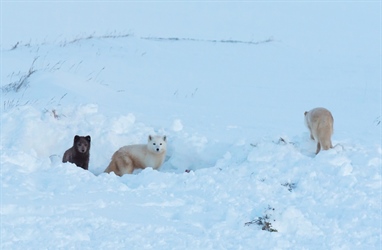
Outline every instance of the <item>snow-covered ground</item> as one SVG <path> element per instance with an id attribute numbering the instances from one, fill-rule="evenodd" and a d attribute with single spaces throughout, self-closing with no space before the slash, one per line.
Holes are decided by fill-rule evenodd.
<path id="1" fill-rule="evenodd" d="M 20 2 L 2 1 L 1 6 L 1 249 L 382 249 L 381 116 L 381 1 L 329 2 L 274 2 L 98 2 L 84 1 Z M 160 170 L 147 169 L 120 177 L 103 173 L 113 153 L 121 146 L 138 143 L 145 143 L 149 134 L 166 134 L 168 139 L 168 150 L 165 162 Z M 329 108 L 334 117 L 333 149 L 315 154 L 315 146 L 304 123 L 304 112 L 318 106 Z M 61 160 L 63 153 L 70 147 L 75 134 L 92 136 L 89 172 Z"/>

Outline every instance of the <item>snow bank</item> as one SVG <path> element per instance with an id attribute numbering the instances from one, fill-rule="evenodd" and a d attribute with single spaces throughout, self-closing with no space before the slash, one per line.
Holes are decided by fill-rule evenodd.
<path id="1" fill-rule="evenodd" d="M 57 9 L 48 4 L 7 3 L 1 5 L 8 10 L 1 13 L 6 40 L 2 41 L 1 56 L 2 105 L 1 110 L 1 235 L 0 248 L 9 249 L 127 249 L 377 249 L 381 247 L 381 173 L 380 54 L 376 53 L 380 43 L 377 7 L 374 3 L 277 3 L 228 3 L 142 3 L 86 4 L 86 12 L 82 3 L 73 13 L 74 3 L 58 3 L 66 19 L 56 18 Z M 148 134 L 166 134 L 169 142 L 166 160 L 158 172 L 150 168 L 119 177 L 114 174 L 103 173 L 113 153 L 121 146 L 146 142 Z M 303 112 L 322 105 L 332 111 L 334 119 L 333 149 L 314 154 L 316 145 L 309 137 L 308 129 L 304 127 Z M 70 147 L 76 134 L 92 136 L 89 171 L 61 161 L 63 153 Z M 37 25 L 45 12 L 49 21 L 76 20 L 80 12 L 86 14 L 88 22 L 73 28 L 75 35 L 54 25 Z M 125 18 L 117 21 L 120 26 L 132 25 L 133 32 L 115 32 L 110 35 L 98 35 L 116 17 Z M 6 44 L 14 34 L 21 41 L 12 50 Z M 87 31 L 102 19 L 102 23 L 93 35 L 77 35 Z M 104 19 L 92 11 L 96 6 L 104 9 Z M 25 33 L 16 32 L 20 24 L 30 27 Z M 37 34 L 28 44 L 24 38 L 29 34 Z M 22 20 L 14 12 L 22 10 L 26 16 Z M 115 16 L 108 18 L 105 10 L 114 10 Z M 149 24 L 141 20 L 156 20 Z M 195 11 L 201 14 L 195 19 Z"/>

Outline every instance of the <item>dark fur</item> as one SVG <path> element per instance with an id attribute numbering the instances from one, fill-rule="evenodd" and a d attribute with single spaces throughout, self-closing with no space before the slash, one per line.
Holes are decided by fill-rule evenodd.
<path id="1" fill-rule="evenodd" d="M 74 138 L 73 146 L 67 150 L 64 154 L 63 159 L 63 163 L 68 162 L 76 164 L 77 166 L 82 168 L 86 170 L 88 170 L 89 158 L 90 154 L 88 153 L 90 152 L 91 138 L 88 134 L 88 136 L 80 136 L 76 135 Z"/>

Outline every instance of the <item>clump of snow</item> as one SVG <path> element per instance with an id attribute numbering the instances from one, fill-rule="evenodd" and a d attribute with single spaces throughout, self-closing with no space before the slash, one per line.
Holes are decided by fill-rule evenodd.
<path id="1" fill-rule="evenodd" d="M 183 125 L 181 121 L 182 120 L 177 119 L 175 120 L 174 121 L 172 126 L 172 130 L 175 132 L 178 132 L 182 130 L 183 130 Z"/>
<path id="2" fill-rule="evenodd" d="M 130 130 L 133 125 L 134 125 L 135 121 L 135 117 L 133 114 L 129 114 L 126 116 L 122 116 L 115 120 L 111 128 L 111 131 L 115 132 L 117 134 L 123 134 Z"/>

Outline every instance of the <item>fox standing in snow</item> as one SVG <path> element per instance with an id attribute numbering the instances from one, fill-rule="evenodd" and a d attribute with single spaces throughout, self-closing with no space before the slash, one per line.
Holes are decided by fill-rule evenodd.
<path id="1" fill-rule="evenodd" d="M 113 154 L 112 159 L 109 165 L 104 172 L 108 173 L 113 172 L 117 175 L 120 176 L 133 173 L 134 169 L 143 169 L 147 167 L 151 167 L 154 169 L 158 169 L 163 163 L 165 158 L 167 145 L 166 136 L 153 136 L 149 135 L 147 144 L 139 144 L 126 146 L 122 147 L 117 151 Z"/>
<path id="2" fill-rule="evenodd" d="M 89 154 L 90 148 L 91 138 L 88 134 L 88 136 L 80 136 L 76 135 L 73 142 L 73 146 L 67 150 L 64 154 L 62 161 L 63 163 L 68 162 L 76 164 L 77 166 L 82 168 L 86 170 L 88 170 L 89 158 Z"/>
<path id="3" fill-rule="evenodd" d="M 333 126 L 334 120 L 332 115 L 330 111 L 324 108 L 315 108 L 311 110 L 304 113 L 305 117 L 305 125 L 309 128 L 310 132 L 310 137 L 317 142 L 316 155 L 320 152 L 321 148 L 324 150 L 328 150 L 329 148 L 333 148 L 331 140 L 331 137 L 333 133 Z"/>

